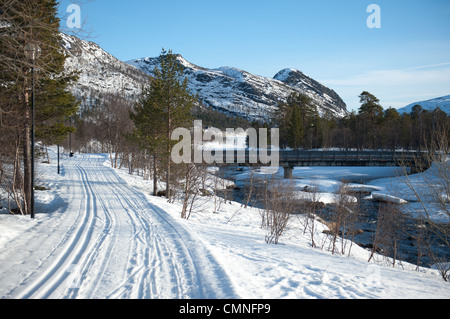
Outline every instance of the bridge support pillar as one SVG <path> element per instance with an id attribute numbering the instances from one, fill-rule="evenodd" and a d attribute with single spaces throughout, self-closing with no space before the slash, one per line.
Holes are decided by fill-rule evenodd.
<path id="1" fill-rule="evenodd" d="M 292 167 L 284 167 L 284 178 L 287 179 L 293 179 L 293 174 L 294 168 Z"/>

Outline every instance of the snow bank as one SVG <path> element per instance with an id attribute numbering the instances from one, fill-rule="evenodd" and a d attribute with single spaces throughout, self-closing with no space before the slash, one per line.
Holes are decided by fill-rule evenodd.
<path id="1" fill-rule="evenodd" d="M 389 299 L 450 298 L 450 290 L 435 270 L 423 269 L 419 272 L 411 270 L 416 267 L 403 262 L 401 266 L 387 267 L 385 257 L 376 256 L 373 263 L 367 263 L 369 252 L 353 244 L 350 257 L 331 253 L 327 235 L 322 232 L 328 228 L 316 220 L 313 224 L 303 216 L 293 216 L 278 245 L 265 245 L 265 229 L 261 228 L 261 215 L 259 209 L 245 208 L 237 202 L 223 202 L 215 211 L 209 197 L 202 197 L 189 221 L 180 219 L 181 203 L 168 204 L 166 199 L 151 196 L 152 182 L 127 174 L 126 170 L 114 170 L 107 166 L 101 168 L 102 183 L 93 182 L 85 193 L 78 183 L 87 183 L 92 176 L 81 174 L 79 181 L 64 173 L 58 178 L 54 163 L 41 169 L 42 179 L 54 185 L 38 199 L 48 212 L 38 214 L 36 221 L 20 216 L 0 215 L 0 299 L 15 291 L 25 289 L 34 282 L 28 276 L 31 269 L 38 269 L 38 285 L 48 276 L 52 277 L 51 267 L 57 266 L 62 279 L 55 284 L 59 284 L 67 277 L 81 280 L 112 291 L 111 298 L 128 293 L 144 296 L 140 291 L 149 282 L 160 287 L 166 285 L 167 289 L 159 293 L 159 297 L 169 296 L 172 285 L 191 283 L 193 291 L 199 283 L 191 278 L 204 279 L 213 284 L 208 289 L 217 289 L 226 284 L 225 291 L 238 298 L 249 299 Z M 152 243 L 158 239 L 169 242 L 174 234 L 185 240 L 184 245 L 207 254 L 190 254 L 190 259 L 177 259 L 184 248 L 175 245 L 161 252 L 162 246 L 152 249 Z M 65 260 L 73 251 L 67 249 L 67 255 L 57 255 L 58 248 L 65 247 L 67 241 L 79 238 L 82 233 L 87 244 L 73 246 L 77 253 L 74 260 Z M 186 271 L 169 274 L 154 271 L 161 264 L 169 267 L 174 263 L 194 271 L 194 278 Z M 144 197 L 153 210 L 134 212 L 131 208 Z M 86 272 L 77 277 L 76 258 L 83 260 Z M 203 277 L 206 263 L 218 266 L 217 270 Z M 142 247 L 142 254 L 130 254 L 130 245 Z M 127 184 L 126 193 L 115 194 L 119 183 Z M 82 216 L 88 210 L 99 215 L 91 220 Z M 115 202 L 123 210 L 115 211 L 109 209 L 110 201 Z M 65 169 L 74 169 L 75 161 L 67 160 L 64 164 Z M 54 296 L 67 296 L 63 290 L 54 290 Z M 337 185 L 319 185 L 328 191 Z M 131 259 L 120 268 L 124 255 Z M 338 241 L 339 247 L 352 244 L 346 241 Z M 115 236 L 134 236 L 127 241 Z M 47 294 L 36 286 L 38 296 Z M 71 194 L 68 189 L 80 189 L 76 194 Z M 190 289 L 180 295 L 188 298 Z M 164 281 L 172 275 L 178 280 Z M 118 288 L 112 284 L 117 280 L 121 281 Z M 87 269 L 99 271 L 92 275 Z M 94 295 L 102 290 L 88 291 Z M 117 278 L 108 278 L 109 274 L 115 274 Z M 83 227 L 84 223 L 89 223 L 92 227 Z M 314 247 L 310 241 L 314 236 Z M 125 223 L 115 224 L 123 219 Z M 152 219 L 153 213 L 159 217 Z M 229 282 L 232 287 L 227 291 Z"/>
<path id="2" fill-rule="evenodd" d="M 450 195 L 449 193 L 448 180 L 449 168 L 450 162 L 444 163 L 435 163 L 426 171 L 422 173 L 405 176 L 401 176 L 378 179 L 370 182 L 369 186 L 377 188 L 386 197 L 402 199 L 401 204 L 403 204 L 402 211 L 416 218 L 421 218 L 428 217 L 435 222 L 450 223 L 450 218 L 447 213 L 450 211 L 450 204 L 446 201 L 441 202 L 447 204 L 445 210 L 442 204 L 439 203 L 439 199 L 446 198 Z M 425 208 L 429 216 L 425 216 Z"/>
<path id="3" fill-rule="evenodd" d="M 368 196 L 363 199 L 368 200 L 381 201 L 390 203 L 402 205 L 402 204 L 406 204 L 409 203 L 405 200 L 401 198 L 394 196 L 378 192 L 374 192 L 369 196 Z"/>
<path id="4" fill-rule="evenodd" d="M 402 211 L 416 218 L 425 217 L 425 207 L 431 219 L 437 222 L 450 222 L 448 211 L 450 211 L 449 188 L 445 186 L 448 182 L 442 175 L 448 174 L 448 168 L 450 162 L 438 164 L 433 164 L 431 168 L 423 173 L 404 176 L 404 169 L 397 167 L 298 167 L 294 168 L 294 180 L 283 180 L 287 184 L 292 185 L 299 197 L 310 201 L 314 196 L 307 193 L 316 193 L 316 198 L 320 198 L 322 202 L 329 204 L 337 200 L 336 192 L 345 185 L 346 190 L 352 192 L 371 193 L 364 199 L 384 201 L 402 205 Z M 245 169 L 236 176 L 236 185 L 241 188 L 248 184 L 251 178 L 262 181 L 282 181 L 284 176 L 283 169 L 262 168 L 253 170 Z M 446 210 L 437 202 L 448 203 Z M 360 181 L 364 183 L 352 182 L 348 181 Z M 417 191 L 415 193 L 411 187 Z"/>
<path id="5" fill-rule="evenodd" d="M 295 192 L 296 198 L 300 200 L 303 200 L 309 202 L 313 202 L 327 204 L 333 204 L 338 203 L 343 200 L 342 196 L 338 194 L 329 193 L 313 192 L 314 193 L 308 192 Z M 345 196 L 344 201 L 348 203 L 355 203 L 357 202 L 357 198 L 352 196 L 344 195 Z"/>
<path id="6" fill-rule="evenodd" d="M 376 255 L 374 263 L 367 263 L 370 252 L 348 241 L 338 241 L 337 246 L 352 246 L 350 257 L 334 254 L 330 250 L 329 238 L 323 232 L 329 228 L 318 221 L 306 220 L 303 215 L 293 216 L 278 246 L 264 243 L 265 231 L 261 226 L 261 215 L 258 209 L 242 207 L 240 203 L 232 202 L 222 203 L 218 212 L 213 213 L 212 206 L 207 204 L 210 199 L 202 198 L 205 204 L 200 204 L 189 221 L 180 221 L 201 239 L 225 268 L 240 296 L 245 299 L 350 299 L 445 298 L 450 297 L 446 283 L 439 279 L 436 271 L 424 269 L 419 272 L 413 271 L 416 266 L 405 263 L 395 268 L 386 266 L 390 259 Z M 168 204 L 164 198 L 157 198 L 149 196 L 149 201 L 161 207 L 175 218 L 179 218 L 180 203 Z M 311 247 L 311 236 L 315 241 L 315 248 Z"/>

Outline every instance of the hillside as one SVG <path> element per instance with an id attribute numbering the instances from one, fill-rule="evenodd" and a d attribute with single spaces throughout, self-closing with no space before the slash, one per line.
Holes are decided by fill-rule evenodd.
<path id="1" fill-rule="evenodd" d="M 137 69 L 119 60 L 112 55 L 108 53 L 95 43 L 83 40 L 71 35 L 62 34 L 64 45 L 68 55 L 65 66 L 67 72 L 80 72 L 78 82 L 72 88 L 72 92 L 81 102 L 81 109 L 88 108 L 101 102 L 105 96 L 112 94 L 119 94 L 131 101 L 136 101 L 140 94 L 143 85 L 149 84 L 149 77 Z"/>
<path id="2" fill-rule="evenodd" d="M 268 121 L 278 109 L 280 103 L 285 102 L 288 96 L 294 92 L 308 95 L 321 114 L 328 114 L 334 117 L 343 117 L 348 113 L 345 104 L 337 93 L 297 70 L 291 69 L 283 69 L 272 78 L 268 78 L 252 74 L 248 72 L 231 67 L 222 67 L 215 69 L 209 69 L 198 66 L 186 60 L 179 54 L 178 59 L 184 68 L 184 76 L 188 77 L 189 87 L 194 93 L 198 93 L 202 103 L 210 108 L 235 117 L 240 117 L 250 121 Z M 105 51 L 95 43 L 80 39 L 74 36 L 62 34 L 64 45 L 68 55 L 66 62 L 66 72 L 80 71 L 79 80 L 73 87 L 72 91 L 76 97 L 80 99 L 82 109 L 101 103 L 105 96 L 112 94 L 119 94 L 131 101 L 136 101 L 141 91 L 142 87 L 149 84 L 149 76 L 153 75 L 154 68 L 159 65 L 159 58 L 145 58 L 124 62 Z"/>
<path id="3" fill-rule="evenodd" d="M 280 72 L 273 78 L 268 78 L 252 74 L 243 70 L 231 67 L 223 67 L 212 69 L 202 67 L 189 62 L 178 54 L 178 60 L 184 69 L 184 76 L 188 78 L 189 87 L 193 93 L 197 93 L 204 104 L 220 111 L 245 118 L 252 121 L 267 121 L 278 109 L 280 103 L 285 102 L 288 96 L 294 92 L 302 93 L 311 97 L 313 104 L 317 107 L 320 114 L 329 114 L 335 117 L 342 117 L 347 114 L 346 105 L 338 95 L 333 91 L 307 76 L 298 70 L 286 69 Z M 126 62 L 152 76 L 155 67 L 159 67 L 159 58 L 142 58 Z"/>
<path id="4" fill-rule="evenodd" d="M 412 103 L 409 105 L 398 110 L 399 113 L 411 113 L 412 109 L 415 105 L 420 105 L 423 109 L 428 111 L 432 111 L 437 108 L 439 108 L 443 111 L 450 115 L 450 95 L 446 95 L 448 96 L 445 96 L 428 100 Z"/>

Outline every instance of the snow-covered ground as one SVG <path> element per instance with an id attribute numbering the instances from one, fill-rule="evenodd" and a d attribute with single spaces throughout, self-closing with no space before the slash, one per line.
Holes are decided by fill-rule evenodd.
<path id="1" fill-rule="evenodd" d="M 221 203 L 218 213 L 213 213 L 212 198 L 206 196 L 188 221 L 180 219 L 181 203 L 170 204 L 163 198 L 150 196 L 151 183 L 108 166 L 108 157 L 103 155 L 78 155 L 62 161 L 62 175 L 56 175 L 56 160 L 49 164 L 39 164 L 38 173 L 43 185 L 51 190 L 37 192 L 38 214 L 35 220 L 20 216 L 10 216 L 4 208 L 0 215 L 0 298 L 128 298 L 153 298 L 178 299 L 195 298 L 218 299 L 234 298 L 238 299 L 357 298 L 371 299 L 388 298 L 433 298 L 450 299 L 450 286 L 440 278 L 438 273 L 429 269 L 414 271 L 415 266 L 402 263 L 402 267 L 386 266 L 384 258 L 380 257 L 367 264 L 368 252 L 354 244 L 350 257 L 330 254 L 326 249 L 311 248 L 310 234 L 302 232 L 304 221 L 301 216 L 293 217 L 278 245 L 266 245 L 259 209 L 246 208 L 235 202 Z M 314 234 L 317 243 L 323 243 L 325 226 L 317 223 Z M 322 183 L 323 191 L 330 191 L 331 183 Z"/>

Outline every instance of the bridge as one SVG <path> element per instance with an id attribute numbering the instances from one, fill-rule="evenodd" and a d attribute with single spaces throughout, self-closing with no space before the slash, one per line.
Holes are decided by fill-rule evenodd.
<path id="1" fill-rule="evenodd" d="M 284 168 L 284 174 L 286 179 L 292 179 L 294 167 L 315 166 L 356 166 L 391 167 L 395 166 L 410 167 L 414 171 L 418 163 L 425 163 L 424 153 L 418 152 L 405 152 L 383 151 L 315 151 L 293 150 L 279 150 L 279 166 Z M 269 150 L 268 155 L 264 161 L 249 150 L 244 151 L 231 151 L 224 152 L 223 163 L 215 165 L 220 166 L 267 166 L 272 165 L 266 160 L 272 156 Z"/>
<path id="2" fill-rule="evenodd" d="M 280 151 L 280 166 L 284 168 L 285 174 L 285 178 L 292 178 L 293 171 L 294 167 L 311 166 L 356 166 L 389 167 L 400 166 L 414 168 L 420 162 L 424 160 L 423 153 L 415 152 L 369 151 Z"/>

